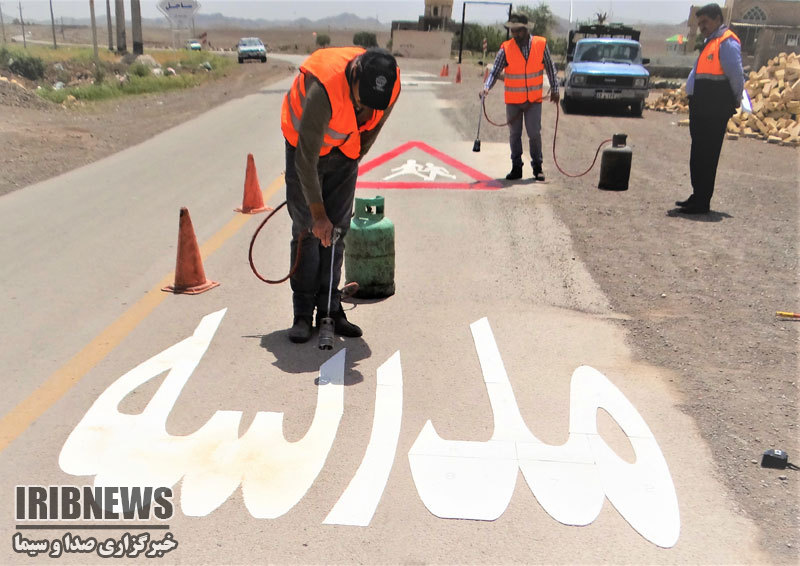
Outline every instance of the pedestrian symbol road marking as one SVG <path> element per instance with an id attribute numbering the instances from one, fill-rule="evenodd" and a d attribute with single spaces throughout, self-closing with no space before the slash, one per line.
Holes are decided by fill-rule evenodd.
<path id="1" fill-rule="evenodd" d="M 359 169 L 359 178 L 356 188 L 389 189 L 448 189 L 471 190 L 496 190 L 502 188 L 502 184 L 479 171 L 420 141 L 410 141 L 362 165 Z M 413 154 L 404 161 L 395 160 L 406 152 Z"/>
<path id="2" fill-rule="evenodd" d="M 416 176 L 426 181 L 433 181 L 437 176 L 447 177 L 452 179 L 456 179 L 455 175 L 450 174 L 446 168 L 438 166 L 428 161 L 424 166 L 420 164 L 414 159 L 408 159 L 405 164 L 392 169 L 392 174 L 383 178 L 385 181 L 396 177 L 410 175 Z"/>

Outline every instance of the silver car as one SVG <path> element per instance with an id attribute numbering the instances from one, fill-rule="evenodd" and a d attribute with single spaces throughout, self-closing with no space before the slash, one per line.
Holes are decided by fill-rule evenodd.
<path id="1" fill-rule="evenodd" d="M 240 64 L 244 62 L 245 59 L 259 59 L 262 63 L 267 61 L 266 48 L 261 40 L 255 37 L 240 38 L 237 46 L 238 60 Z"/>

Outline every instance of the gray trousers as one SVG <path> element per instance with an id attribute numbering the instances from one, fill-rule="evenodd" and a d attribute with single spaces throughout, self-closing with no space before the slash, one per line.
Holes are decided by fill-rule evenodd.
<path id="1" fill-rule="evenodd" d="M 302 243 L 301 262 L 289 282 L 293 292 L 293 311 L 295 316 L 313 316 L 315 306 L 322 317 L 327 315 L 328 292 L 331 281 L 331 261 L 333 265 L 331 313 L 340 309 L 340 294 L 338 286 L 340 280 L 345 246 L 343 238 L 349 227 L 353 209 L 354 194 L 358 171 L 358 161 L 350 159 L 337 150 L 319 159 L 318 172 L 325 210 L 334 227 L 341 229 L 341 238 L 337 241 L 333 258 L 331 253 L 332 247 L 323 247 L 319 239 L 311 234 L 312 218 L 296 172 L 295 163 L 295 148 L 286 143 L 286 196 L 288 212 L 292 220 L 292 233 L 290 266 L 294 264 L 298 246 L 298 239 L 301 232 L 308 232 Z"/>
<path id="2" fill-rule="evenodd" d="M 506 104 L 506 115 L 509 128 L 509 140 L 511 152 L 512 166 L 522 166 L 522 127 L 524 123 L 530 146 L 531 165 L 535 167 L 542 165 L 541 119 L 542 103 L 527 103 L 523 104 Z"/>

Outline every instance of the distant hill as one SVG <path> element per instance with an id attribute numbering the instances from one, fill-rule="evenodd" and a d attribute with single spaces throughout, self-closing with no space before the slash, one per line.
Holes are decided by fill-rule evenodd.
<path id="1" fill-rule="evenodd" d="M 391 29 L 391 24 L 381 22 L 375 18 L 362 18 L 349 12 L 313 21 L 307 18 L 301 18 L 293 20 L 275 20 L 238 18 L 226 16 L 219 13 L 208 14 L 198 13 L 195 18 L 195 28 L 200 29 L 238 28 L 247 29 L 265 29 L 286 28 L 322 30 L 326 29 L 368 31 L 383 31 Z M 169 27 L 169 22 L 164 18 L 143 19 L 143 26 L 152 27 Z M 85 26 L 90 25 L 90 18 L 63 18 L 64 25 L 78 25 Z M 105 13 L 95 16 L 99 26 L 105 20 Z M 49 25 L 50 21 L 38 23 Z"/>

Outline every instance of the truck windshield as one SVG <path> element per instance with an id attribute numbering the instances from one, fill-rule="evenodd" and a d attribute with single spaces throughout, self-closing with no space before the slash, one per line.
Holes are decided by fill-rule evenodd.
<path id="1" fill-rule="evenodd" d="M 641 63 L 641 58 L 639 46 L 625 43 L 593 42 L 579 42 L 576 48 L 574 60 L 582 62 L 606 62 L 631 63 Z"/>

